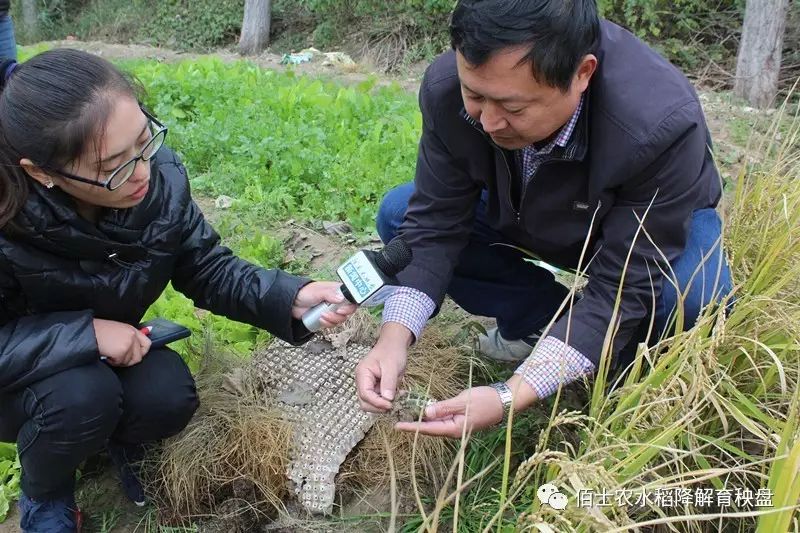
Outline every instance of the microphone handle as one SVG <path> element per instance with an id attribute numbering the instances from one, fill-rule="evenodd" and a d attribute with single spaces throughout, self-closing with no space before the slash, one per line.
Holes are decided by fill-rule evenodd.
<path id="1" fill-rule="evenodd" d="M 323 314 L 329 311 L 334 312 L 342 306 L 348 303 L 346 300 L 340 303 L 321 303 L 310 309 L 302 315 L 301 319 L 306 328 L 311 332 L 315 332 L 321 329 L 322 326 L 320 322 Z"/>

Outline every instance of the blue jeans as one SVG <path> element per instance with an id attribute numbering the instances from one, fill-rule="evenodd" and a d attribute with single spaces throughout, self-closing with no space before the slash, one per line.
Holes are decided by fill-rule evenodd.
<path id="1" fill-rule="evenodd" d="M 489 245 L 496 243 L 512 243 L 505 236 L 488 226 L 485 213 L 485 201 L 483 196 L 477 208 L 473 231 L 468 244 L 461 254 L 447 293 L 460 306 L 471 314 L 496 318 L 500 334 L 508 340 L 525 338 L 539 332 L 552 318 L 568 292 L 567 288 L 557 282 L 550 271 L 524 260 L 524 254 L 509 247 Z M 713 301 L 719 301 L 730 293 L 732 287 L 729 267 L 720 246 L 721 222 L 715 209 L 699 209 L 693 213 L 685 251 L 671 266 L 681 293 L 686 293 L 684 301 L 684 328 L 692 326 L 703 307 Z M 393 189 L 386 194 L 380 206 L 376 222 L 379 235 L 384 242 L 388 242 L 397 234 L 413 190 L 413 183 L 407 183 Z M 655 333 L 659 335 L 667 328 L 678 300 L 678 292 L 671 282 L 665 282 L 656 304 Z M 645 328 L 629 345 L 633 348 L 645 339 L 647 332 Z M 702 262 L 699 272 L 694 274 Z"/>
<path id="2" fill-rule="evenodd" d="M 8 14 L 0 17 L 0 61 L 8 58 L 17 60 L 17 51 L 15 38 L 13 21 L 10 15 Z"/>

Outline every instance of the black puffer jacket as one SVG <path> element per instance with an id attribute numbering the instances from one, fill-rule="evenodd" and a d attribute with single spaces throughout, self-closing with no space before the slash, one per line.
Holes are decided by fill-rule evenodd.
<path id="1" fill-rule="evenodd" d="M 10 7 L 10 0 L 0 0 L 0 16 L 4 16 L 4 15 L 8 14 Z"/>
<path id="2" fill-rule="evenodd" d="M 309 281 L 277 270 L 264 270 L 234 256 L 230 250 L 219 245 L 219 238 L 191 198 L 185 169 L 173 152 L 163 147 L 152 164 L 151 187 L 144 200 L 133 209 L 109 210 L 96 225 L 79 218 L 69 196 L 57 189 L 48 190 L 34 183 L 28 201 L 13 225 L 0 230 L 0 393 L 16 389 L 63 370 L 96 360 L 98 356 L 92 318 L 100 318 L 136 324 L 171 280 L 175 288 L 194 300 L 196 305 L 224 316 L 263 328 L 296 345 L 310 338 L 310 333 L 289 314 L 298 289 Z"/>

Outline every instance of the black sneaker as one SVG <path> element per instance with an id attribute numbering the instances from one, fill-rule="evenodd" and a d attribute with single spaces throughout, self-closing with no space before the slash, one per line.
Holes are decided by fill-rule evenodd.
<path id="1" fill-rule="evenodd" d="M 146 503 L 146 499 L 144 490 L 138 476 L 138 467 L 144 457 L 144 447 L 141 445 L 125 445 L 109 442 L 107 448 L 110 456 L 117 469 L 124 493 L 136 505 L 142 508 Z"/>

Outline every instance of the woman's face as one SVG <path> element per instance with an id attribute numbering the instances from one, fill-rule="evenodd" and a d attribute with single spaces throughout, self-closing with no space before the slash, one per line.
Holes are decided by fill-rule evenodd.
<path id="1" fill-rule="evenodd" d="M 58 170 L 83 178 L 103 183 L 117 169 L 133 158 L 139 156 L 152 135 L 150 122 L 141 110 L 137 101 L 129 96 L 112 97 L 111 111 L 101 134 L 92 142 L 88 142 L 84 153 L 70 164 Z M 42 171 L 38 168 L 32 173 L 26 164 L 31 162 L 23 159 L 22 164 L 35 179 L 43 184 L 51 182 L 80 202 L 93 206 L 113 208 L 130 208 L 140 203 L 149 191 L 150 163 L 145 161 L 138 161 L 131 176 L 124 184 L 113 190 L 68 178 L 53 172 Z"/>

